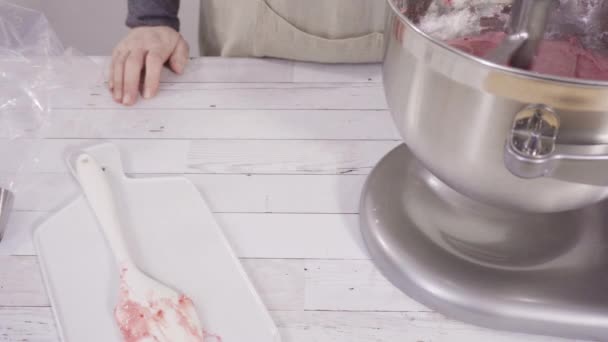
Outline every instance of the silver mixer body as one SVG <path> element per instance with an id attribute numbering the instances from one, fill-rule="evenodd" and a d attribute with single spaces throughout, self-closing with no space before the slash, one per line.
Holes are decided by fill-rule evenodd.
<path id="1" fill-rule="evenodd" d="M 361 231 L 373 261 L 392 283 L 414 299 L 452 318 L 491 328 L 592 340 L 607 340 L 608 334 L 608 229 L 608 82 L 561 78 L 501 66 L 456 50 L 422 32 L 403 14 L 405 6 L 418 0 L 390 0 L 385 33 L 386 49 L 383 72 L 387 102 L 404 143 L 383 158 L 369 176 L 362 197 L 360 211 Z"/>
<path id="2" fill-rule="evenodd" d="M 405 142 L 419 160 L 435 175 L 450 186 L 475 199 L 532 212 L 554 212 L 580 208 L 608 197 L 608 164 L 605 160 L 608 141 L 608 82 L 597 82 L 550 77 L 499 66 L 458 51 L 424 34 L 400 13 L 400 0 L 389 1 L 391 8 L 386 31 L 386 50 L 383 73 L 387 101 L 395 122 Z M 528 106 L 538 104 L 549 107 L 559 116 L 560 125 L 556 145 L 576 145 L 583 149 L 578 168 L 572 168 L 564 180 L 548 175 L 533 179 L 516 176 L 505 167 L 505 145 L 509 139 L 516 114 Z M 599 173 L 598 179 L 590 181 L 586 179 L 590 172 Z"/>

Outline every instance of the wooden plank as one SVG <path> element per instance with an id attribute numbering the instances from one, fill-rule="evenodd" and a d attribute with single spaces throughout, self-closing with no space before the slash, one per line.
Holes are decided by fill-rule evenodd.
<path id="1" fill-rule="evenodd" d="M 367 174 L 383 156 L 400 143 L 400 141 L 350 140 L 174 140 L 127 139 L 129 140 L 108 140 L 116 145 L 121 152 L 124 168 L 127 173 L 177 173 L 254 174 Z M 18 163 L 24 150 L 35 153 L 37 163 L 29 170 L 34 172 L 57 173 L 66 171 L 65 159 L 69 151 L 85 146 L 96 144 L 107 140 L 55 139 L 51 140 L 24 140 L 12 141 L 0 140 L 0 155 Z M 10 172 L 15 169 L 14 165 L 7 163 L 0 165 L 0 172 Z"/>
<path id="2" fill-rule="evenodd" d="M 253 58 L 233 58 L 206 57 L 190 59 L 183 74 L 178 76 L 166 67 L 161 72 L 161 83 L 231 83 L 276 82 L 281 83 L 292 82 L 294 62 L 285 60 Z M 106 82 L 108 77 L 110 58 L 106 56 L 76 56 L 69 59 L 65 59 L 55 62 L 55 69 L 68 66 L 70 70 L 74 70 L 77 75 L 88 75 L 96 78 L 99 83 Z M 71 80 L 73 85 L 82 85 L 81 80 Z"/>
<path id="3" fill-rule="evenodd" d="M 387 106 L 382 85 L 374 83 L 219 83 L 163 83 L 160 88 L 159 94 L 154 98 L 138 102 L 134 108 L 145 108 L 157 110 L 191 109 L 200 110 L 208 108 L 223 109 L 339 109 L 366 110 L 386 110 Z M 53 109 L 120 109 L 129 110 L 124 106 L 114 102 L 104 85 L 86 89 L 82 87 L 72 88 L 61 88 L 53 91 L 51 98 Z"/>
<path id="4" fill-rule="evenodd" d="M 183 75 L 177 75 L 165 69 L 162 75 L 162 82 L 188 83 L 233 82 L 243 83 L 258 82 L 283 82 L 306 83 L 378 83 L 382 81 L 381 70 L 381 64 L 323 64 L 291 61 L 268 58 L 234 58 L 230 59 L 211 57 L 191 59 Z"/>
<path id="5" fill-rule="evenodd" d="M 233 82 L 237 83 L 266 82 L 311 82 L 328 83 L 381 82 L 381 64 L 323 64 L 292 61 L 268 58 L 236 58 L 205 57 L 201 58 L 190 59 L 185 71 L 182 75 L 177 75 L 165 68 L 162 73 L 161 78 L 162 82 L 171 83 L 192 83 Z M 109 58 L 98 56 L 89 59 L 96 65 L 89 68 L 102 68 L 106 80 L 109 63 Z"/>
<path id="6" fill-rule="evenodd" d="M 350 214 L 346 215 L 338 214 L 275 214 L 224 213 L 214 215 L 223 229 L 237 256 L 242 258 L 337 259 L 368 259 L 359 231 L 358 215 Z M 21 212 L 17 211 L 11 213 L 7 231 L 0 245 L 0 255 L 36 255 L 32 240 L 32 230 L 52 213 L 45 212 Z"/>
<path id="7" fill-rule="evenodd" d="M 242 258 L 321 259 L 369 259 L 359 231 L 358 215 L 350 214 L 217 214 L 216 216 L 226 235 L 238 256 Z"/>
<path id="8" fill-rule="evenodd" d="M 302 260 L 293 260 L 289 261 L 278 259 L 241 259 L 241 262 L 250 280 L 254 286 L 264 304 L 268 310 L 304 310 L 306 280 L 304 269 Z"/>
<path id="9" fill-rule="evenodd" d="M 381 64 L 323 64 L 299 62 L 294 64 L 293 75 L 293 82 L 309 82 L 313 83 L 318 82 L 335 82 L 352 83 L 356 82 L 373 83 L 378 83 L 382 82 L 382 75 Z"/>
<path id="10" fill-rule="evenodd" d="M 305 310 L 321 310 L 338 311 L 342 310 L 357 311 L 429 311 L 429 309 L 406 296 L 399 290 L 387 281 L 371 261 L 367 260 L 312 260 L 306 262 L 306 293 Z"/>
<path id="11" fill-rule="evenodd" d="M 577 341 L 557 338 L 495 331 L 453 321 L 433 313 L 329 312 L 286 311 L 272 311 L 271 314 L 279 330 L 283 342 L 300 342 L 304 341 L 319 342 L 400 342 L 405 341 L 426 342 L 484 342 L 488 341 L 499 342 L 575 342 Z M 58 342 L 57 332 L 50 308 L 0 308 L 0 342 L 28 341 L 33 342 Z"/>
<path id="12" fill-rule="evenodd" d="M 362 175 L 209 175 L 186 175 L 199 189 L 214 212 L 243 213 L 358 213 L 359 200 L 366 176 Z M 41 174 L 23 175 L 17 186 L 18 191 L 15 198 L 15 211 L 53 211 L 61 208 L 78 195 L 79 189 L 70 175 L 66 173 Z M 150 177 L 155 175 L 136 175 L 141 176 Z"/>
<path id="13" fill-rule="evenodd" d="M 393 287 L 377 270 L 369 260 L 317 260 L 295 259 L 241 259 L 242 264 L 267 307 L 272 310 L 350 311 L 430 311 L 429 309 L 414 301 Z M 13 279 L 0 281 L 0 306 L 48 306 L 49 302 L 40 275 L 36 257 L 30 256 L 0 256 L 1 275 Z"/>
<path id="14" fill-rule="evenodd" d="M 305 275 L 301 260 L 286 261 L 277 259 L 243 259 L 242 264 L 268 309 L 301 310 L 304 306 L 304 297 Z M 0 307 L 40 307 L 49 306 L 50 304 L 41 276 L 37 258 L 33 256 L 5 256 L 0 258 Z"/>
<path id="15" fill-rule="evenodd" d="M 328 341 L 361 342 L 400 342 L 404 341 L 421 342 L 429 341 L 436 342 L 520 342 L 524 341 L 533 342 L 565 342 L 569 340 L 559 338 L 538 336 L 490 330 L 450 320 L 436 313 L 419 313 L 343 312 L 280 311 L 271 313 L 282 334 L 283 342 L 309 341 L 322 342 Z"/>
<path id="16" fill-rule="evenodd" d="M 54 110 L 50 124 L 44 133 L 47 138 L 93 138 L 116 139 L 122 138 L 137 139 L 253 139 L 302 139 L 359 140 L 363 139 L 384 140 L 399 140 L 400 138 L 388 111 L 346 110 L 202 110 L 198 111 L 186 110 L 173 110 L 169 113 L 163 111 L 144 109 L 120 110 L 116 109 L 100 110 L 81 109 L 83 110 Z"/>
<path id="17" fill-rule="evenodd" d="M 177 75 L 166 68 L 162 71 L 161 78 L 162 82 L 169 83 L 213 83 L 211 82 L 232 83 L 269 82 L 293 82 L 293 74 L 294 62 L 290 61 L 274 59 L 238 58 L 233 58 L 229 59 L 216 57 L 206 57 L 202 58 L 190 59 L 183 74 Z"/>
<path id="18" fill-rule="evenodd" d="M 368 174 L 381 158 L 401 142 L 391 141 L 268 141 L 258 140 L 254 141 L 218 140 L 203 141 L 199 140 L 190 143 L 187 161 L 188 170 L 195 169 L 199 172 L 205 173 L 266 174 L 276 173 L 281 174 Z"/>
<path id="19" fill-rule="evenodd" d="M 59 342 L 59 338 L 51 309 L 47 307 L 43 308 L 4 308 L 0 307 L 0 342 Z"/>
<path id="20" fill-rule="evenodd" d="M 38 261 L 35 257 L 0 257 L 0 306 L 48 306 L 49 304 L 40 273 Z"/>

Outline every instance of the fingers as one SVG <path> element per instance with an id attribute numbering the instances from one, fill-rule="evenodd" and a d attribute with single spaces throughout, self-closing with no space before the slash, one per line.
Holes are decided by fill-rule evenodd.
<path id="1" fill-rule="evenodd" d="M 115 101 L 121 103 L 123 96 L 123 78 L 124 68 L 125 62 L 129 54 L 128 51 L 118 51 L 113 58 L 113 69 L 110 76 L 113 78 L 112 87 L 113 91 L 113 97 Z"/>
<path id="2" fill-rule="evenodd" d="M 180 74 L 183 72 L 186 65 L 188 61 L 189 53 L 189 47 L 186 41 L 182 38 L 180 38 L 169 60 L 169 64 L 171 68 L 175 73 Z"/>
<path id="3" fill-rule="evenodd" d="M 146 56 L 145 67 L 145 72 L 144 89 L 143 93 L 145 98 L 150 98 L 156 95 L 158 91 L 159 87 L 161 72 L 165 61 L 159 53 L 154 51 L 150 51 Z"/>
<path id="4" fill-rule="evenodd" d="M 161 72 L 165 62 L 177 73 L 183 72 L 189 56 L 189 49 L 188 45 L 178 32 L 169 27 L 161 26 L 153 27 L 140 27 L 132 29 L 129 33 L 118 45 L 114 52 L 110 67 L 110 74 L 108 78 L 108 85 L 115 101 L 129 106 L 136 102 L 142 82 L 143 84 L 143 96 L 147 98 L 154 96 L 158 92 Z M 144 69 L 146 76 L 141 76 Z"/>
<path id="5" fill-rule="evenodd" d="M 129 54 L 124 64 L 123 92 L 122 103 L 125 105 L 133 105 L 138 97 L 141 75 L 144 64 L 144 59 L 146 54 L 144 50 L 139 49 L 137 50 L 132 50 Z"/>
<path id="6" fill-rule="evenodd" d="M 114 77 L 113 73 L 114 67 L 114 59 L 112 56 L 110 63 L 110 65 L 108 71 L 108 89 L 111 91 L 109 92 L 113 92 L 114 86 Z"/>

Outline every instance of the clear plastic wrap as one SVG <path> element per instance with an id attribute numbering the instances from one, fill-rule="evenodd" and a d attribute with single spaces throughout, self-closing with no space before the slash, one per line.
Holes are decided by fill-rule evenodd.
<path id="1" fill-rule="evenodd" d="M 0 1 L 0 159 L 0 192 L 3 198 L 0 209 L 0 239 L 4 233 L 14 196 L 20 186 L 19 179 L 23 173 L 34 167 L 37 161 L 36 139 L 41 134 L 44 125 L 48 122 L 49 108 L 49 93 L 52 76 L 51 57 L 63 54 L 63 47 L 50 27 L 44 15 L 35 11 Z"/>
<path id="2" fill-rule="evenodd" d="M 82 56 L 78 56 L 78 63 L 73 63 L 75 55 L 73 49 L 65 49 L 43 13 L 30 9 L 0 1 L 0 224 L 0 241 L 6 227 L 7 217 L 10 212 L 11 203 L 19 200 L 20 193 L 34 186 L 31 175 L 38 171 L 40 157 L 44 148 L 43 140 L 45 128 L 49 126 L 51 115 L 51 101 L 53 92 L 60 88 L 74 85 L 73 81 L 80 77 L 71 64 L 76 64 L 76 69 L 82 66 Z"/>

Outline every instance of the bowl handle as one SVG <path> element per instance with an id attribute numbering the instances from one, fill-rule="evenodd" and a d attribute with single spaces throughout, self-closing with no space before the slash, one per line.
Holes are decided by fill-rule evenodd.
<path id="1" fill-rule="evenodd" d="M 557 113 L 552 109 L 543 105 L 532 105 L 527 107 L 515 116 L 512 128 L 506 143 L 504 156 L 506 168 L 514 175 L 523 178 L 532 179 L 542 177 L 550 177 L 566 181 L 601 186 L 608 186 L 608 144 L 578 145 L 560 144 L 556 143 L 560 122 Z"/>

